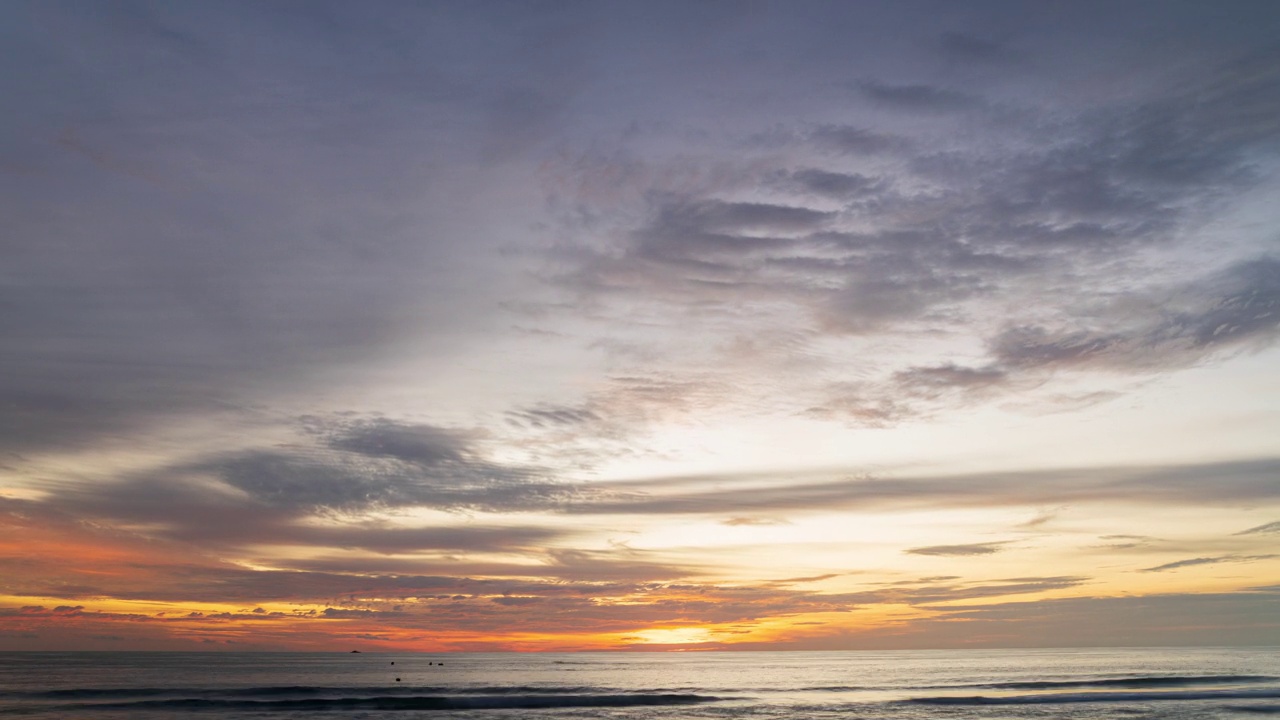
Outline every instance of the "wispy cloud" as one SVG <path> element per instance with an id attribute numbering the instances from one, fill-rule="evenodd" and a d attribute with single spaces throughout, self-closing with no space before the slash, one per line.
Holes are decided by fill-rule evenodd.
<path id="1" fill-rule="evenodd" d="M 1224 563 L 1243 563 L 1276 558 L 1280 555 L 1268 554 L 1264 555 L 1229 555 L 1209 557 L 1200 557 L 1176 561 L 1142 569 L 1138 572 L 1162 572 L 1184 568 L 1204 565 Z"/>
<path id="2" fill-rule="evenodd" d="M 1235 534 L 1239 535 L 1264 534 L 1280 533 L 1280 521 L 1276 521 L 1253 527 Z"/>
<path id="3" fill-rule="evenodd" d="M 910 548 L 904 551 L 908 554 L 930 556 L 959 557 L 989 555 L 1002 551 L 1009 541 L 951 545 L 926 546 Z"/>

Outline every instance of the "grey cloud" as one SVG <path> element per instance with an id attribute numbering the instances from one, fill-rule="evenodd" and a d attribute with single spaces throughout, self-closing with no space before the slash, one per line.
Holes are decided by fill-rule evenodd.
<path id="1" fill-rule="evenodd" d="M 183 553 L 196 548 L 199 553 L 241 551 L 258 546 L 282 546 L 355 549 L 388 554 L 441 551 L 466 552 L 523 552 L 572 536 L 574 532 L 522 524 L 406 527 L 386 524 L 375 519 L 318 524 L 299 522 L 321 511 L 308 502 L 311 498 L 276 506 L 215 491 L 200 484 L 171 479 L 163 484 L 144 481 L 123 482 L 108 487 L 68 491 L 46 501 L 25 503 L 0 502 L 0 509 L 9 509 L 72 537 L 78 534 L 77 521 L 103 527 L 146 527 L 142 536 L 158 542 L 177 543 Z M 133 535 L 105 531 L 97 542 L 113 544 Z M 167 546 L 156 545 L 157 552 Z"/>
<path id="2" fill-rule="evenodd" d="M 908 554 L 931 556 L 949 556 L 956 557 L 973 556 L 993 554 L 1002 551 L 1007 542 L 996 542 L 950 545 L 928 546 L 911 548 L 904 551 Z"/>
<path id="3" fill-rule="evenodd" d="M 1234 534 L 1238 535 L 1263 534 L 1280 533 L 1280 521 L 1276 521 L 1251 528 Z"/>
<path id="4" fill-rule="evenodd" d="M 900 386 L 922 392 L 928 392 L 956 388 L 965 389 L 980 388 L 1001 384 L 1006 378 L 1008 373 L 996 367 L 984 367 L 976 368 L 960 366 L 952 363 L 942 365 L 912 367 L 894 374 L 894 380 Z"/>
<path id="5" fill-rule="evenodd" d="M 1056 326 L 1026 325 L 1007 327 L 989 337 L 986 362 L 972 367 L 951 362 L 900 369 L 886 378 L 851 384 L 834 384 L 827 389 L 825 401 L 810 411 L 813 415 L 840 418 L 866 426 L 887 426 L 1043 383 L 1050 373 L 1062 371 L 1119 371 L 1136 374 L 1182 369 L 1218 355 L 1270 346 L 1280 335 L 1280 261 L 1265 255 L 1177 284 L 1114 293 L 1112 297 L 1087 309 L 1077 309 L 1072 317 Z M 933 301 L 924 289 L 880 281 L 859 288 L 867 296 L 866 305 L 856 305 L 849 316 L 865 322 L 908 317 Z M 1102 391 L 1081 396 L 1047 398 L 1042 404 L 1050 410 L 1071 409 L 1115 398 L 1115 391 Z M 938 298 L 957 295 L 954 289 L 934 289 Z"/>
<path id="6" fill-rule="evenodd" d="M 356 548 L 386 553 L 449 549 L 481 551 L 518 550 L 563 536 L 565 532 L 525 526 L 489 527 L 484 526 L 408 528 L 355 520 L 370 513 L 421 507 L 452 511 L 518 512 L 553 508 L 577 493 L 574 487 L 552 480 L 540 469 L 491 462 L 460 432 L 416 424 L 351 419 L 323 421 L 312 417 L 307 427 L 320 444 L 283 449 L 231 451 L 94 484 L 68 484 L 30 508 L 53 517 L 72 516 L 111 524 L 144 525 L 150 535 L 215 548 L 245 547 L 253 545 L 310 545 L 335 548 Z M 330 520 L 322 525 L 298 521 L 319 516 Z"/>
<path id="7" fill-rule="evenodd" d="M 785 231 L 789 232 L 810 230 L 830 221 L 836 214 L 802 207 L 761 203 L 727 202 L 711 200 L 694 204 L 669 206 L 663 209 L 658 222 L 658 226 L 678 230 L 685 230 L 718 232 L 752 230 Z"/>
<path id="8" fill-rule="evenodd" d="M 1268 256 L 1244 262 L 1183 287 L 1157 290 L 1143 296 L 1122 298 L 1098 313 L 1098 319 L 1119 327 L 1114 330 L 1051 330 L 1039 325 L 1009 328 L 992 340 L 992 355 L 999 364 L 1018 369 L 1073 367 L 1137 370 L 1154 367 L 1184 366 L 1222 349 L 1254 343 L 1271 343 L 1280 332 L 1280 261 Z"/>
<path id="9" fill-rule="evenodd" d="M 894 85 L 865 80 L 856 87 L 866 97 L 885 106 L 906 111 L 932 113 L 965 110 L 982 106 L 984 102 L 979 98 L 953 90 L 925 85 Z"/>
<path id="10" fill-rule="evenodd" d="M 963 32 L 947 32 L 938 37 L 938 48 L 947 60 L 981 64 L 1004 65 L 1016 62 L 1021 56 L 1003 43 Z"/>
<path id="11" fill-rule="evenodd" d="M 1221 646 L 1225 643 L 1242 646 L 1267 646 L 1280 642 L 1280 626 L 1274 621 L 1280 608 L 1280 594 L 1266 590 L 1234 593 L 1172 594 L 1112 597 L 1085 597 L 979 603 L 932 607 L 940 614 L 902 627 L 869 630 L 792 643 L 791 647 L 810 649 L 835 649 L 855 644 L 860 647 L 882 648 L 995 647 L 1118 647 Z"/>
<path id="12" fill-rule="evenodd" d="M 1176 644 L 1218 646 L 1225 642 L 1242 645 L 1272 644 L 1280 639 L 1280 628 L 1275 621 L 1280 605 L 1280 595 L 1266 592 L 1174 594 L 1105 598 L 1071 598 L 949 609 L 942 623 L 930 623 L 920 629 L 927 632 L 939 631 L 940 637 L 954 637 L 957 631 L 969 636 L 997 634 L 999 638 L 1025 645 L 1068 642 L 1080 646 L 1108 646 Z M 949 633 L 942 626 L 950 621 L 978 624 L 965 629 L 957 625 Z"/>
<path id="13" fill-rule="evenodd" d="M 1138 572 L 1161 572 L 1183 568 L 1210 564 L 1229 563 L 1249 562 L 1280 557 L 1280 555 L 1269 554 L 1271 555 L 1254 555 L 1250 556 L 1238 555 L 1229 555 L 1209 557 L 1200 557 L 1176 561 L 1142 569 Z"/>
<path id="14" fill-rule="evenodd" d="M 1039 511 L 1034 517 L 1024 522 L 1017 524 L 1015 527 L 1029 530 L 1042 527 L 1057 519 L 1067 507 L 1061 507 L 1050 510 Z M 1114 539 L 1121 536 L 1109 536 Z"/>
<path id="15" fill-rule="evenodd" d="M 0 92 L 14 104 L 0 129 L 33 173 L 17 184 L 6 174 L 5 299 L 0 306 L 0 333 L 9 349 L 0 382 L 0 445 L 17 448 L 64 447 L 160 426 L 177 416 L 223 413 L 275 392 L 309 391 L 317 372 L 371 362 L 403 338 L 406 325 L 432 328 L 420 339 L 459 337 L 506 287 L 465 259 L 487 255 L 492 245 L 458 237 L 483 201 L 464 197 L 440 169 L 461 161 L 481 176 L 548 137 L 581 78 L 572 13 L 534 12 L 486 28 L 486 57 L 501 60 L 480 70 L 472 62 L 475 44 L 456 28 L 483 25 L 487 10 L 390 6 L 378 18 L 336 5 L 272 8 L 244 5 L 155 7 L 137 3 L 78 9 L 50 2 L 12 19 L 6 45 L 19 61 L 0 81 Z"/>
<path id="16" fill-rule="evenodd" d="M 599 422 L 602 418 L 595 412 L 587 408 L 567 406 L 545 405 L 507 412 L 508 419 L 520 424 L 524 424 L 537 428 L 566 426 L 571 427 L 589 423 Z"/>
<path id="17" fill-rule="evenodd" d="M 1036 506 L 1102 502 L 1153 505 L 1192 505 L 1271 501 L 1280 499 L 1280 487 L 1273 481 L 1280 468 L 1280 460 L 1273 459 L 1160 467 L 1100 467 L 1065 470 L 994 473 L 948 477 L 925 476 L 890 478 L 840 475 L 834 472 L 694 477 L 612 482 L 577 502 L 566 503 L 561 509 L 569 513 L 708 514 L 740 513 L 744 514 L 860 508 Z"/>
<path id="18" fill-rule="evenodd" d="M 648 582 L 673 579 L 690 574 L 696 574 L 704 569 L 689 565 L 677 568 L 666 564 L 648 561 L 638 557 L 639 553 L 631 552 L 628 557 L 609 552 L 597 552 L 578 550 L 551 550 L 547 552 L 553 560 L 552 567 L 554 576 L 574 581 L 609 582 Z"/>
<path id="19" fill-rule="evenodd" d="M 645 558 L 644 554 L 631 553 L 623 554 L 580 550 L 553 549 L 523 554 L 530 559 L 542 561 L 531 563 L 495 562 L 464 558 L 414 557 L 346 557 L 340 556 L 280 563 L 283 568 L 320 573 L 350 573 L 419 576 L 426 575 L 503 578 L 508 589 L 533 579 L 561 582 L 566 593 L 581 594 L 589 592 L 608 593 L 633 592 L 637 583 L 666 582 L 704 574 L 706 568 Z M 538 543 L 567 540 L 564 535 L 547 532 L 540 536 L 530 533 L 527 540 Z M 509 551 L 519 548 L 509 542 L 494 548 Z M 484 548 L 473 545 L 466 550 L 484 552 Z M 547 594 L 552 590 L 542 589 L 540 593 Z"/>
<path id="20" fill-rule="evenodd" d="M 980 290 L 980 281 L 970 276 L 944 274 L 921 268 L 896 268 L 890 263 L 873 260 L 849 269 L 845 287 L 831 294 L 822 310 L 822 319 L 826 328 L 849 333 L 865 333 L 883 330 L 895 323 L 923 319 L 927 312 L 942 304 L 960 300 Z"/>
<path id="21" fill-rule="evenodd" d="M 805 192 L 837 199 L 851 199 L 885 191 L 884 180 L 860 174 L 832 172 L 815 168 L 807 168 L 790 173 L 789 179 L 800 189 Z"/>
<path id="22" fill-rule="evenodd" d="M 695 375 L 675 376 L 669 372 L 613 376 L 575 405 L 547 405 L 524 410 L 509 411 L 506 415 L 508 425 L 528 435 L 523 444 L 533 457 L 561 463 L 574 462 L 581 467 L 589 467 L 604 457 L 616 458 L 622 455 L 640 452 L 642 440 L 654 424 L 673 419 L 688 417 L 702 410 L 722 403 L 732 390 L 722 377 Z"/>
<path id="23" fill-rule="evenodd" d="M 753 171 L 764 188 L 778 190 L 777 177 L 790 177 L 795 186 L 823 199 L 852 191 L 860 196 L 843 215 L 801 237 L 780 238 L 714 233 L 698 222 L 659 211 L 657 222 L 620 230 L 628 240 L 638 234 L 651 242 L 644 253 L 590 252 L 575 287 L 589 293 L 635 293 L 649 300 L 678 302 L 686 307 L 741 301 L 746 296 L 791 304 L 819 320 L 821 332 L 879 333 L 911 323 L 964 332 L 971 318 L 964 310 L 981 301 L 1021 302 L 1028 317 L 1062 315 L 1071 292 L 1036 294 L 1028 288 L 1079 286 L 1084 276 L 1115 274 L 1115 259 L 1185 239 L 1221 209 L 1224 196 L 1256 185 L 1249 151 L 1270 152 L 1280 135 L 1280 124 L 1267 122 L 1280 98 L 1272 81 L 1276 73 L 1257 58 L 1195 71 L 1186 88 L 1151 90 L 1144 102 L 1089 108 L 1068 119 L 1049 119 L 1036 112 L 1011 121 L 1021 135 L 1008 151 L 927 146 L 914 153 L 904 171 L 875 170 L 875 182 L 850 154 L 880 153 L 901 147 L 901 140 L 867 127 L 821 125 L 808 134 L 830 161 L 823 170 L 756 169 L 742 160 L 743 171 L 722 183 L 725 192 L 741 192 Z M 972 103 L 936 88 L 867 83 L 864 90 L 884 101 L 923 107 L 956 107 Z M 714 184 L 690 190 L 653 186 L 646 197 L 660 196 L 664 208 L 698 207 L 717 191 Z M 1231 332 L 1252 333 L 1257 319 Z"/>
<path id="24" fill-rule="evenodd" d="M 314 418 L 303 418 L 304 427 L 318 427 L 317 431 L 323 433 L 326 444 L 333 449 L 374 457 L 384 457 L 427 466 L 464 462 L 469 452 L 469 438 L 462 432 L 428 425 L 399 423 L 383 418 L 342 423 L 324 423 Z"/>
<path id="25" fill-rule="evenodd" d="M 721 521 L 722 525 L 734 527 L 741 526 L 768 526 L 787 525 L 791 523 L 783 518 L 747 516 L 738 516 Z"/>
<path id="26" fill-rule="evenodd" d="M 823 404 L 808 409 L 807 413 L 815 417 L 836 418 L 868 427 L 887 427 L 904 421 L 928 416 L 949 403 L 978 401 L 1007 390 L 1015 381 L 1009 372 L 994 365 L 970 367 L 948 363 L 936 366 L 914 366 L 896 372 L 885 382 L 838 383 L 828 386 Z"/>
<path id="27" fill-rule="evenodd" d="M 940 582 L 951 578 L 931 578 L 896 584 L 888 588 L 849 594 L 841 597 L 859 604 L 905 604 L 924 606 L 967 600 L 1025 594 L 1075 587 L 1088 582 L 1090 578 L 1075 576 L 1051 576 L 1002 579 L 987 582 L 969 583 L 950 583 Z"/>
<path id="28" fill-rule="evenodd" d="M 852 126 L 836 125 L 822 125 L 809 132 L 808 139 L 820 147 L 838 154 L 861 155 L 878 155 L 899 152 L 909 146 L 909 141 L 902 137 Z"/>
<path id="29" fill-rule="evenodd" d="M 427 465 L 390 458 L 324 452 L 298 453 L 262 451 L 244 453 L 192 465 L 188 473 L 212 473 L 230 486 L 247 493 L 249 497 L 268 506 L 300 510 L 367 511 L 371 509 L 420 506 L 448 509 L 515 509 L 521 507 L 543 507 L 557 497 L 572 495 L 572 488 L 538 477 L 531 469 L 507 467 L 479 460 L 439 461 Z"/>

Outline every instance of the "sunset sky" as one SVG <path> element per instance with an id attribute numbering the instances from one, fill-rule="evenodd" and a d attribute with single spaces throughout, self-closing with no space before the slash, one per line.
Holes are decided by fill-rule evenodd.
<path id="1" fill-rule="evenodd" d="M 0 8 L 0 650 L 76 649 L 389 650 L 787 649 L 1280 644 L 1280 2 L 866 2 L 182 2 L 11 0 Z"/>

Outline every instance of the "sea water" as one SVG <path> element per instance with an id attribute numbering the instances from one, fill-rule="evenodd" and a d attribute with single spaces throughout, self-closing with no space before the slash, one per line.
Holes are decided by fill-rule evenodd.
<path id="1" fill-rule="evenodd" d="M 583 720 L 884 719 L 1158 718 L 1162 719 L 1280 717 L 1280 648 L 1146 648 L 1134 649 L 970 650 L 920 651 L 505 654 L 311 653 L 16 653 L 0 655 L 0 714 L 37 719 L 139 720 L 252 718 L 448 718 L 452 719 L 579 718 Z"/>

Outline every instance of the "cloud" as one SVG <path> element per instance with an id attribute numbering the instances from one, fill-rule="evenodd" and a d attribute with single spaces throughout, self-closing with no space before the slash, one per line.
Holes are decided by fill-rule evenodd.
<path id="1" fill-rule="evenodd" d="M 14 507 L 13 521 L 27 528 L 26 518 L 37 517 L 60 532 L 75 535 L 76 521 L 111 527 L 145 527 L 147 537 L 197 545 L 203 551 L 233 552 L 264 546 L 361 549 L 378 554 L 453 550 L 479 552 L 520 551 L 564 537 L 564 531 L 517 523 L 415 526 L 390 521 L 377 513 L 424 506 L 454 511 L 504 507 L 548 508 L 560 491 L 536 481 L 524 486 L 520 481 L 475 472 L 430 474 L 418 466 L 406 467 L 399 461 L 353 462 L 350 458 L 257 452 L 167 468 L 110 483 L 70 487 L 39 502 L 0 500 L 0 507 Z"/>
<path id="2" fill-rule="evenodd" d="M 179 418 L 234 414 L 279 394 L 312 393 L 315 378 L 377 361 L 406 339 L 406 325 L 432 329 L 416 339 L 424 363 L 447 342 L 472 334 L 473 324 L 508 287 L 474 258 L 489 256 L 494 243 L 457 240 L 486 199 L 459 196 L 428 167 L 466 165 L 482 176 L 552 136 L 582 77 L 572 13 L 540 13 L 535 23 L 491 24 L 484 33 L 496 67 L 520 67 L 520 73 L 472 72 L 473 43 L 442 29 L 477 22 L 484 12 L 447 11 L 452 18 L 404 7 L 376 21 L 342 8 L 145 10 L 141 5 L 80 13 L 50 5 L 12 39 L 15 54 L 46 58 L 3 81 L 3 94 L 23 108 L 0 128 L 34 174 L 10 196 L 5 265 L 22 282 L 6 284 L 0 329 L 12 350 L 0 387 L 0 447 L 25 451 L 74 448 L 172 426 Z M 246 54 L 236 48 L 247 37 L 264 51 Z"/>
<path id="3" fill-rule="evenodd" d="M 628 173 L 629 200 L 594 210 L 588 240 L 556 244 L 554 262 L 574 268 L 551 279 L 591 305 L 596 317 L 632 317 L 640 307 L 659 332 L 673 338 L 695 326 L 713 338 L 785 330 L 798 333 L 801 351 L 855 338 L 891 342 L 896 352 L 866 358 L 856 376 L 832 364 L 810 376 L 830 390 L 808 406 L 813 416 L 883 427 L 983 402 L 1043 384 L 1046 391 L 1023 402 L 1028 412 L 1079 408 L 1121 394 L 1113 386 L 1055 393 L 1053 386 L 1074 374 L 1121 370 L 1137 377 L 1173 371 L 1276 342 L 1277 262 L 1257 238 L 1235 243 L 1214 264 L 1169 260 L 1194 247 L 1210 224 L 1230 211 L 1229 200 L 1268 182 L 1255 168 L 1273 153 L 1280 126 L 1267 120 L 1280 102 L 1271 55 L 1260 53 L 1185 71 L 1182 84 L 1147 84 L 1136 97 L 1097 100 L 1073 110 L 1039 105 L 999 106 L 934 85 L 865 81 L 859 97 L 876 105 L 946 115 L 952 110 L 984 106 L 991 117 L 967 131 L 1000 141 L 953 143 L 898 123 L 779 125 L 776 143 L 730 161 L 704 146 L 700 153 L 650 154 L 644 173 Z M 994 60 L 1000 43 L 954 32 L 939 40 L 946 52 Z M 928 343 L 939 336 L 968 349 L 964 363 Z M 690 352 L 652 355 L 680 367 Z M 760 310 L 747 321 L 733 313 L 746 305 Z M 768 360 L 779 363 L 797 351 L 780 349 Z M 791 396 L 811 398 L 822 390 L 810 386 Z M 764 362 L 746 372 L 775 370 Z"/>
<path id="4" fill-rule="evenodd" d="M 1275 593 L 1244 592 L 1236 593 L 1178 593 L 1137 596 L 1056 598 L 1023 602 L 1006 602 L 942 608 L 941 616 L 913 624 L 907 631 L 921 642 L 951 647 L 1033 647 L 1046 645 L 1090 647 L 1194 645 L 1270 645 L 1280 639 L 1280 628 L 1274 620 L 1279 598 Z"/>
<path id="5" fill-rule="evenodd" d="M 787 520 L 780 518 L 748 516 L 738 516 L 722 520 L 720 524 L 733 527 L 744 526 L 774 526 L 791 524 Z"/>
<path id="6" fill-rule="evenodd" d="M 822 125 L 808 132 L 808 139 L 817 146 L 841 155 L 877 155 L 897 152 L 908 147 L 908 141 L 901 136 L 873 131 L 865 128 L 843 125 Z"/>
<path id="7" fill-rule="evenodd" d="M 507 411 L 509 421 L 538 428 L 569 426 L 575 426 L 590 423 L 598 422 L 602 420 L 594 411 L 586 408 L 542 404 L 538 406 L 521 410 Z"/>
<path id="8" fill-rule="evenodd" d="M 908 549 L 903 552 L 909 554 L 931 556 L 962 557 L 994 554 L 1003 550 L 1008 541 L 953 545 L 945 545 L 918 547 Z"/>
<path id="9" fill-rule="evenodd" d="M 992 340 L 992 354 L 999 365 L 1016 369 L 1092 368 L 1136 371 L 1153 368 L 1186 366 L 1213 353 L 1227 348 L 1272 342 L 1280 332 L 1280 262 L 1271 257 L 1261 257 L 1229 267 L 1189 285 L 1122 298 L 1110 308 L 1100 308 L 1095 318 L 1116 327 L 1113 331 L 1052 329 L 1034 326 L 1009 328 Z"/>
<path id="10" fill-rule="evenodd" d="M 618 479 L 628 468 L 735 457 L 723 449 L 784 418 L 878 427 L 935 421 L 992 401 L 1026 412 L 1066 412 L 1109 399 L 1159 376 L 1276 345 L 1280 268 L 1267 212 L 1280 131 L 1280 71 L 1267 8 L 1223 14 L 1181 5 L 1152 19 L 1138 10 L 1054 12 L 1054 41 L 1044 42 L 1044 15 L 975 9 L 918 24 L 909 9 L 640 7 L 616 14 L 579 7 L 398 6 L 374 15 L 353 6 L 100 6 L 77 11 L 47 3 L 5 37 L 17 71 L 1 76 L 5 235 L 0 317 L 0 452 L 24 499 L 0 498 L 4 588 L 43 604 L 8 623 L 39 616 L 43 638 L 130 636 L 128 616 L 94 618 L 100 598 L 182 603 L 235 601 L 235 608 L 182 607 L 172 621 L 136 620 L 137 631 L 224 642 L 246 623 L 277 641 L 311 620 L 362 638 L 480 643 L 498 627 L 519 634 L 634 631 L 659 624 L 770 622 L 879 604 L 924 606 L 1073 588 L 1088 581 L 1075 576 L 974 581 L 941 577 L 829 594 L 705 581 L 723 572 L 704 549 L 606 550 L 610 531 L 697 519 L 730 536 L 801 533 L 803 516 L 854 510 L 1081 507 L 1260 506 L 1277 501 L 1276 458 L 1158 467 L 1105 467 L 968 474 L 861 467 L 745 473 Z M 1219 537 L 1160 549 L 1191 559 L 1145 568 L 1145 573 L 1261 558 Z M 995 609 L 993 603 L 937 621 L 939 637 L 955 639 L 1004 611 L 1040 633 L 1043 606 Z M 999 542 L 911 547 L 905 552 L 981 562 Z M 272 618 L 274 602 L 309 603 L 309 620 Z M 1096 599 L 1122 616 L 1134 605 Z M 1240 533 L 1269 537 L 1274 522 Z M 917 42 L 887 31 L 912 26 Z"/>
<path id="11" fill-rule="evenodd" d="M 1139 572 L 1163 572 L 1188 567 L 1212 564 L 1227 563 L 1250 562 L 1276 558 L 1280 555 L 1269 554 L 1267 555 L 1253 555 L 1249 556 L 1237 555 L 1229 555 L 1210 557 L 1201 557 L 1171 562 L 1139 570 Z"/>
<path id="12" fill-rule="evenodd" d="M 325 422 L 316 418 L 308 417 L 302 420 L 305 428 L 323 436 L 327 445 L 333 449 L 375 457 L 383 457 L 400 460 L 424 466 L 432 466 L 463 461 L 468 441 L 465 433 L 422 424 L 404 424 L 381 418 L 341 422 Z"/>
<path id="13" fill-rule="evenodd" d="M 846 596 L 852 602 L 870 604 L 905 604 L 915 606 L 933 606 L 939 604 L 984 598 L 1031 594 L 1047 591 L 1075 587 L 1089 582 L 1089 578 L 1078 576 L 1049 576 L 1000 579 L 983 582 L 964 583 L 946 582 L 949 578 L 930 578 L 893 584 L 887 588 L 850 594 Z"/>
<path id="14" fill-rule="evenodd" d="M 882 193 L 885 189 L 883 180 L 856 173 L 845 173 L 831 172 L 815 168 L 807 168 L 790 173 L 788 178 L 798 189 L 805 193 L 837 199 L 849 199 Z"/>
<path id="15" fill-rule="evenodd" d="M 950 362 L 932 366 L 912 366 L 896 371 L 884 380 L 830 386 L 827 399 L 811 411 L 816 415 L 841 417 L 867 426 L 886 426 L 1043 384 L 1053 372 L 1122 372 L 1135 375 L 1186 368 L 1216 356 L 1269 346 L 1280 336 L 1280 260 L 1266 256 L 1238 263 L 1187 282 L 1125 293 L 1055 328 L 1038 325 L 1009 326 L 987 338 L 988 355 L 983 365 L 965 366 Z M 1115 398 L 1115 391 L 1100 391 L 1075 398 L 1048 398 L 1048 408 L 1078 407 Z M 871 295 L 881 305 L 895 296 L 893 288 Z M 878 313 L 867 306 L 856 314 L 865 319 Z M 917 304 L 927 298 L 914 289 L 909 296 Z M 901 307 L 899 314 L 905 317 L 917 307 Z"/>
<path id="16" fill-rule="evenodd" d="M 1280 533 L 1280 521 L 1276 521 L 1251 528 L 1234 534 L 1238 535 L 1261 534 Z"/>
<path id="17" fill-rule="evenodd" d="M 862 509 L 1038 506 L 1087 503 L 1115 503 L 1144 505 L 1191 505 L 1251 503 L 1280 499 L 1280 490 L 1273 481 L 1280 459 L 1146 467 L 1095 467 L 1066 470 L 1036 470 L 944 476 L 881 477 L 830 472 L 690 476 L 609 482 L 606 494 L 589 485 L 583 498 L 561 506 L 566 513 L 705 514 L 714 515 Z"/>
<path id="18" fill-rule="evenodd" d="M 943 113 L 980 107 L 984 104 L 981 99 L 971 95 L 948 89 L 925 85 L 894 85 L 871 81 L 864 81 L 857 86 L 862 95 L 876 103 L 898 110 L 926 113 Z"/>
<path id="19" fill-rule="evenodd" d="M 960 32 L 948 32 L 940 35 L 937 41 L 939 50 L 949 62 L 963 62 L 976 64 L 1002 66 L 1017 63 L 1022 57 L 1003 43 L 976 35 Z"/>

